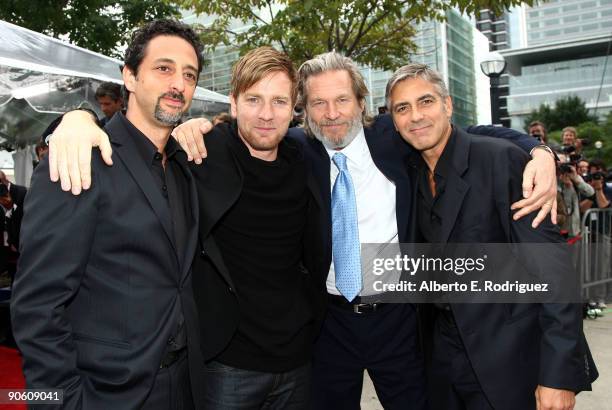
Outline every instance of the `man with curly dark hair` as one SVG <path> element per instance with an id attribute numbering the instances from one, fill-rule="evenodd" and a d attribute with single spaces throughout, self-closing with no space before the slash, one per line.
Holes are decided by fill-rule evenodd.
<path id="1" fill-rule="evenodd" d="M 48 160 L 43 159 L 33 175 L 22 231 L 21 259 L 14 286 L 11 310 L 15 338 L 23 355 L 23 367 L 28 389 L 63 389 L 63 409 L 194 409 L 202 406 L 194 397 L 202 383 L 197 377 L 203 365 L 199 347 L 196 311 L 193 296 L 191 268 L 197 241 L 198 202 L 194 183 L 184 155 L 169 133 L 190 105 L 202 66 L 202 47 L 196 35 L 188 26 L 173 20 L 157 20 L 136 31 L 126 52 L 122 71 L 127 98 L 127 112 L 115 114 L 105 127 L 117 155 L 113 167 L 106 166 L 99 155 L 95 155 L 92 167 L 96 187 L 77 197 L 68 195 L 48 179 Z"/>

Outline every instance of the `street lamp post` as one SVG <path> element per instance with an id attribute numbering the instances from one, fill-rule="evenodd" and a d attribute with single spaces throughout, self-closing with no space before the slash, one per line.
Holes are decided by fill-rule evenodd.
<path id="1" fill-rule="evenodd" d="M 603 142 L 599 140 L 595 142 L 594 147 L 596 148 L 597 152 L 597 158 L 600 159 L 601 159 L 601 150 L 603 146 Z"/>
<path id="2" fill-rule="evenodd" d="M 480 65 L 482 71 L 490 80 L 491 117 L 492 123 L 495 124 L 501 124 L 499 109 L 499 79 L 506 67 L 506 62 L 503 56 L 497 52 L 490 52 L 483 60 Z"/>

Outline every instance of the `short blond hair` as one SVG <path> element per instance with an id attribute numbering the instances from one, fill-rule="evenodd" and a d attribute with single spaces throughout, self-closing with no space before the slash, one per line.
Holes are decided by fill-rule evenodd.
<path id="1" fill-rule="evenodd" d="M 231 94 L 236 98 L 255 84 L 271 73 L 282 72 L 288 76 L 292 84 L 291 94 L 292 102 L 295 103 L 297 99 L 297 72 L 290 58 L 285 54 L 269 46 L 263 46 L 250 51 L 240 58 L 233 67 L 231 82 Z"/>
<path id="2" fill-rule="evenodd" d="M 561 133 L 562 137 L 566 132 L 570 132 L 574 134 L 574 137 L 578 138 L 577 137 L 577 131 L 575 127 L 568 126 L 564 128 L 563 127 L 562 134 Z"/>

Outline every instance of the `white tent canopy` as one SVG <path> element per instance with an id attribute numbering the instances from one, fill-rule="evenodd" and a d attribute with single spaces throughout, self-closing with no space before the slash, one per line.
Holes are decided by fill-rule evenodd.
<path id="1" fill-rule="evenodd" d="M 0 136 L 23 145 L 36 141 L 49 122 L 59 114 L 83 105 L 102 114 L 95 100 L 95 90 L 100 83 L 106 81 L 122 83 L 120 69 L 121 61 L 69 44 L 59 40 L 0 20 L 0 112 Z M 198 87 L 191 107 L 186 116 L 209 116 L 228 109 L 229 100 L 227 96 Z"/>

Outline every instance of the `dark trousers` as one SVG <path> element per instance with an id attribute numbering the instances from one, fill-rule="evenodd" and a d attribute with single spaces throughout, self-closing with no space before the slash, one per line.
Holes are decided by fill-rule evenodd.
<path id="1" fill-rule="evenodd" d="M 430 400 L 431 410 L 492 410 L 493 408 L 488 401 L 478 381 L 463 345 L 461 338 L 450 311 L 446 312 L 438 311 L 435 321 L 433 345 L 433 356 L 429 374 Z M 503 368 L 498 370 L 504 372 Z"/>
<path id="2" fill-rule="evenodd" d="M 160 369 L 156 377 L 154 385 L 148 398 L 141 408 L 143 410 L 194 410 L 187 354 L 187 349 L 185 349 L 178 360 L 168 367 Z"/>
<path id="3" fill-rule="evenodd" d="M 367 370 L 374 384 L 379 400 L 385 409 L 426 409 L 426 388 L 423 356 L 419 346 L 418 337 L 416 312 L 413 306 L 408 304 L 388 304 L 380 307 L 377 311 L 360 314 L 337 306 L 330 306 L 320 335 L 316 343 L 313 364 L 313 379 L 312 408 L 318 410 L 360 409 L 360 403 L 363 381 L 363 372 Z"/>
<path id="4" fill-rule="evenodd" d="M 311 368 L 310 364 L 282 373 L 271 373 L 240 369 L 223 364 L 219 362 L 214 361 L 205 365 L 204 406 L 205 410 L 232 410 L 236 409 L 247 410 L 263 409 L 276 410 L 303 410 L 308 408 L 309 404 Z"/>

